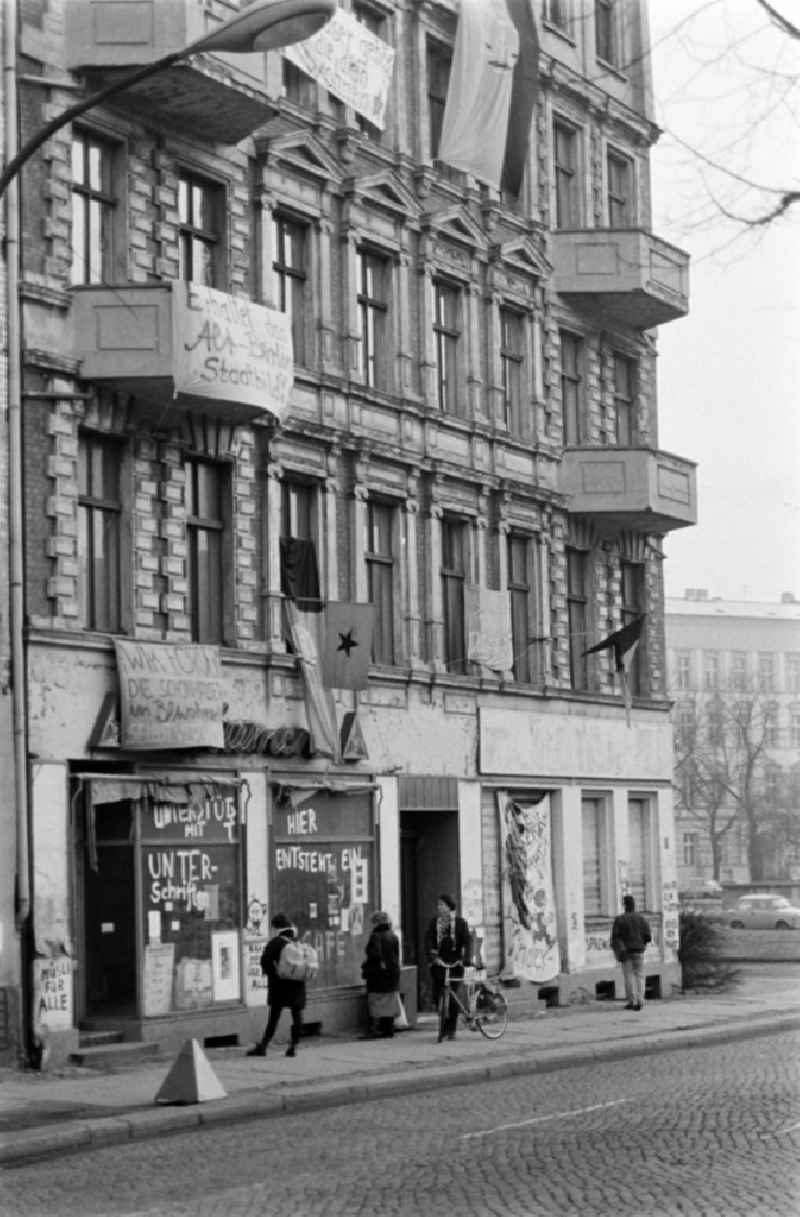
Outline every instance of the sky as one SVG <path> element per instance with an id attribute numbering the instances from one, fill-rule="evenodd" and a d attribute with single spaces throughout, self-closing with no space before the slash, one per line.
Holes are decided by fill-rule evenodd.
<path id="1" fill-rule="evenodd" d="M 653 232 L 690 253 L 690 315 L 659 328 L 659 448 L 698 463 L 698 525 L 670 533 L 664 544 L 666 595 L 682 596 L 687 587 L 702 587 L 726 599 L 775 602 L 787 591 L 800 598 L 800 205 L 767 225 L 747 226 L 724 215 L 758 217 L 775 207 L 781 187 L 800 189 L 800 43 L 776 28 L 757 0 L 649 0 L 656 119 L 663 132 L 652 154 Z M 800 24 L 799 0 L 770 0 L 773 8 Z"/>

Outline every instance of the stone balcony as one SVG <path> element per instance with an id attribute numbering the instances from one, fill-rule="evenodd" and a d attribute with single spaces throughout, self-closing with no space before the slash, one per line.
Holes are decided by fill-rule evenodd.
<path id="1" fill-rule="evenodd" d="M 153 126 L 164 126 L 215 142 L 234 145 L 275 116 L 277 105 L 267 94 L 265 53 L 242 54 L 204 53 L 170 65 L 137 85 L 129 86 L 105 103 L 132 114 Z M 83 77 L 89 90 L 98 90 L 111 85 L 129 72 L 187 46 L 206 33 L 202 6 L 191 0 L 106 0 L 102 4 L 89 0 L 72 0 L 66 25 L 67 68 Z"/>
<path id="2" fill-rule="evenodd" d="M 559 490 L 569 497 L 568 512 L 592 517 L 603 532 L 610 533 L 626 528 L 659 534 L 695 524 L 697 517 L 696 468 L 694 463 L 668 453 L 642 448 L 605 448 L 569 448 L 565 450 L 559 473 Z"/>
<path id="3" fill-rule="evenodd" d="M 689 254 L 641 229 L 604 229 L 559 230 L 552 234 L 554 285 L 558 293 L 577 307 L 607 325 L 618 325 L 639 330 L 646 330 L 687 315 L 689 307 Z"/>

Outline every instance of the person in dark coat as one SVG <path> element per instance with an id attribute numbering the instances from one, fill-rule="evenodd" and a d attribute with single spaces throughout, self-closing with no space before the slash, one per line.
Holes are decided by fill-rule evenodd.
<path id="1" fill-rule="evenodd" d="M 455 914 L 456 904 L 452 896 L 443 892 L 437 900 L 437 915 L 430 921 L 425 937 L 425 951 L 431 967 L 432 998 L 437 1009 L 444 985 L 445 973 L 442 963 L 456 965 L 450 970 L 451 983 L 464 976 L 464 966 L 471 965 L 471 935 L 466 920 Z M 455 1039 L 458 1008 L 451 998 L 450 1009 L 445 1020 L 444 1031 L 449 1039 Z"/>
<path id="2" fill-rule="evenodd" d="M 365 959 L 362 965 L 362 974 L 366 982 L 369 1018 L 377 1022 L 379 1035 L 383 1037 L 392 1037 L 394 1033 L 394 1021 L 400 1009 L 399 987 L 400 981 L 400 949 L 398 937 L 393 931 L 390 919 L 386 912 L 377 911 L 372 914 L 372 931 L 365 950 Z"/>
<path id="3" fill-rule="evenodd" d="M 268 979 L 268 1020 L 261 1040 L 247 1052 L 247 1056 L 265 1056 L 268 1045 L 274 1035 L 283 1009 L 288 1008 L 291 1013 L 291 1041 L 285 1055 L 289 1057 L 295 1057 L 301 1033 L 302 1012 L 306 1004 L 306 988 L 305 981 L 282 978 L 277 973 L 278 960 L 288 941 L 295 937 L 294 927 L 284 913 L 277 913 L 272 919 L 271 924 L 274 934 L 265 947 L 261 957 L 261 966 Z"/>
<path id="4" fill-rule="evenodd" d="M 624 912 L 616 917 L 613 924 L 610 945 L 618 962 L 622 965 L 626 999 L 625 1009 L 639 1011 L 643 1010 L 645 985 L 644 962 L 645 948 L 651 940 L 651 930 L 646 918 L 635 910 L 635 898 L 626 894 L 623 899 Z"/>

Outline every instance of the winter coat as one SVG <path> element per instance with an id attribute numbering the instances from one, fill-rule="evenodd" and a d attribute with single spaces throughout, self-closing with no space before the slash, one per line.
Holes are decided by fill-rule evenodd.
<path id="1" fill-rule="evenodd" d="M 261 956 L 261 969 L 268 979 L 268 1005 L 272 1006 L 302 1009 L 306 1006 L 306 981 L 287 979 L 277 975 L 277 963 L 288 940 L 294 938 L 294 931 L 290 929 L 283 929 L 266 944 Z"/>
<path id="2" fill-rule="evenodd" d="M 366 946 L 364 962 L 362 966 L 362 974 L 365 979 L 368 993 L 391 993 L 399 990 L 400 976 L 400 950 L 398 936 L 386 925 L 376 927 L 372 932 Z"/>
<path id="3" fill-rule="evenodd" d="M 649 925 L 645 917 L 634 910 L 633 912 L 621 914 L 616 917 L 613 924 L 610 945 L 617 960 L 622 963 L 630 954 L 641 954 L 652 937 Z"/>
<path id="4" fill-rule="evenodd" d="M 471 962 L 471 950 L 472 942 L 468 923 L 462 917 L 456 916 L 454 920 L 454 934 L 447 934 L 437 943 L 437 920 L 436 916 L 430 921 L 425 937 L 425 951 L 432 968 L 432 975 L 444 975 L 444 969 L 432 961 L 438 956 L 444 963 L 460 965 L 450 970 L 451 979 L 463 976 L 463 965 L 469 966 Z"/>

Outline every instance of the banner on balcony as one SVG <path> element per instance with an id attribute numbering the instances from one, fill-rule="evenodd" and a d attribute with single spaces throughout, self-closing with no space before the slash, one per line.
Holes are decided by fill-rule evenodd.
<path id="1" fill-rule="evenodd" d="M 504 960 L 504 974 L 541 984 L 552 980 L 558 975 L 560 964 L 552 876 L 551 833 L 549 796 L 545 794 L 538 802 L 517 802 L 501 791 L 498 795 L 500 826 Z"/>
<path id="2" fill-rule="evenodd" d="M 338 8 L 332 18 L 316 35 L 283 48 L 283 55 L 347 105 L 354 109 L 376 127 L 384 128 L 387 98 L 393 69 L 395 51 L 351 14 Z"/>
<path id="3" fill-rule="evenodd" d="M 175 395 L 183 394 L 251 405 L 282 420 L 287 411 L 293 380 L 293 357 L 290 319 L 286 314 L 216 290 L 200 284 L 173 281 L 173 371 Z"/>
<path id="4" fill-rule="evenodd" d="M 222 675 L 218 649 L 212 646 L 133 642 L 115 639 L 115 644 L 120 696 L 121 746 L 129 749 L 224 748 L 222 715 L 223 707 Z"/>
<path id="5" fill-rule="evenodd" d="M 467 658 L 494 671 L 502 672 L 509 671 L 513 665 L 513 652 L 509 593 L 470 584 L 465 586 L 465 605 L 467 632 Z"/>

